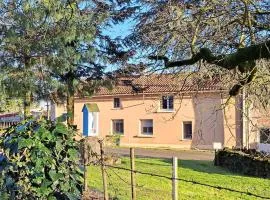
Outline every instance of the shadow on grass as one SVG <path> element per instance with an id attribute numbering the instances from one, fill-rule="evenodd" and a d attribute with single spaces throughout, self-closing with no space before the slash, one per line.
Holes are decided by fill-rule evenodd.
<path id="1" fill-rule="evenodd" d="M 232 178 L 236 176 L 243 177 L 251 177 L 242 174 L 230 172 L 229 170 L 223 168 L 218 166 L 214 166 L 214 165 L 213 161 L 191 160 L 179 160 L 178 163 L 178 167 L 184 168 L 201 173 L 212 174 L 216 174 L 223 175 L 232 176 Z M 195 184 L 203 186 L 220 190 L 224 190 L 256 198 L 265 199 L 270 199 L 268 195 L 264 196 L 263 194 L 257 194 L 252 192 L 246 191 L 241 191 L 241 189 L 234 189 L 234 187 L 226 185 L 220 184 L 216 185 L 212 183 L 213 184 L 203 181 L 189 180 L 185 178 L 180 177 L 178 180 Z M 158 163 L 152 162 L 149 158 L 149 162 L 146 158 L 145 160 L 137 160 L 136 162 L 147 165 L 149 165 L 154 168 L 155 166 L 159 166 L 170 167 L 173 160 L 169 159 L 156 159 L 160 161 Z"/>
<path id="2" fill-rule="evenodd" d="M 225 174 L 223 175 L 232 174 L 227 170 L 225 169 L 214 165 L 213 161 L 197 160 L 178 160 L 178 167 L 191 169 L 192 170 L 200 172 L 215 174 Z M 154 158 L 154 159 L 160 161 L 158 162 L 154 162 L 153 163 L 153 158 L 141 157 L 137 157 L 136 161 L 135 162 L 139 164 L 142 164 L 152 166 L 163 166 L 165 167 L 172 166 L 172 159 L 162 158 Z M 122 162 L 124 163 L 128 163 L 129 161 L 126 160 Z"/>
<path id="3" fill-rule="evenodd" d="M 233 175 L 244 176 L 249 177 L 249 176 L 238 173 L 234 173 L 225 168 L 223 168 L 219 166 L 215 166 L 213 161 L 197 160 L 178 160 L 178 167 L 189 169 L 195 171 L 202 173 L 214 174 L 229 175 Z M 157 159 L 157 158 L 155 159 L 161 161 L 157 163 L 156 162 L 152 162 L 152 159 L 149 159 L 149 162 L 147 158 L 139 158 L 141 159 L 137 159 L 136 162 L 137 163 L 153 166 L 162 166 L 167 167 L 172 165 L 172 159 Z"/>
<path id="4" fill-rule="evenodd" d="M 255 176 L 251 176 L 240 173 L 233 172 L 223 167 L 214 165 L 214 161 L 200 160 L 180 160 L 179 158 L 178 163 L 178 167 L 184 168 L 203 173 L 213 174 L 228 175 L 246 177 L 254 177 Z M 140 156 L 136 156 L 136 163 L 146 165 L 153 166 L 163 166 L 165 167 L 172 166 L 172 159 L 166 158 L 156 158 Z M 125 163 L 129 164 L 129 157 L 127 156 L 122 156 L 128 159 L 122 162 Z M 153 162 L 153 159 L 158 161 L 160 162 Z"/>
<path id="5" fill-rule="evenodd" d="M 229 175 L 233 175 L 231 174 L 233 173 L 228 170 L 218 166 L 215 166 L 213 161 L 209 161 L 195 160 L 179 160 L 178 162 L 178 166 L 183 168 L 187 168 L 192 170 L 195 171 L 211 174 L 216 174 Z"/>

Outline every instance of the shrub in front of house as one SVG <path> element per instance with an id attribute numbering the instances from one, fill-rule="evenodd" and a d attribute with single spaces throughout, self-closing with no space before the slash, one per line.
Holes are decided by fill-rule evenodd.
<path id="1" fill-rule="evenodd" d="M 270 178 L 270 159 L 269 155 L 258 152 L 254 150 L 236 150 L 224 149 L 216 152 L 215 158 L 214 163 L 215 161 L 215 165 L 220 166 L 227 168 L 232 171 L 237 173 L 241 173 L 247 175 L 265 178 Z"/>
<path id="2" fill-rule="evenodd" d="M 82 192 L 83 173 L 79 167 L 79 163 L 80 155 L 78 142 L 74 140 L 75 133 L 73 129 L 67 127 L 62 123 L 54 123 L 43 120 L 39 121 L 33 121 L 25 121 L 18 125 L 8 128 L 3 134 L 0 140 L 0 147 L 3 152 L 0 162 L 1 169 L 0 176 L 0 199 L 53 199 L 80 199 Z"/>

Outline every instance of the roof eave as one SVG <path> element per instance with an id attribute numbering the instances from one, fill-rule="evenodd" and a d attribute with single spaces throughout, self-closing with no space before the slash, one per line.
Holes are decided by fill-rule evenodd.
<path id="1" fill-rule="evenodd" d="M 222 89 L 217 89 L 215 90 L 203 90 L 185 91 L 167 91 L 158 92 L 152 93 L 154 92 L 149 93 L 151 92 L 133 93 L 119 93 L 107 94 L 103 94 L 88 96 L 82 97 L 85 98 L 101 97 L 122 96 L 128 96 L 136 94 L 137 95 L 153 95 L 170 94 L 181 94 L 186 93 L 186 94 L 203 93 L 219 93 L 228 92 L 228 90 Z M 81 99 L 81 97 L 76 96 L 77 99 Z"/>

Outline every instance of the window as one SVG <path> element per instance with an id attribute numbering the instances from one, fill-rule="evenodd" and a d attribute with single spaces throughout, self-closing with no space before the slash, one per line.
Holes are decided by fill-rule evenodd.
<path id="1" fill-rule="evenodd" d="M 112 130 L 113 128 L 113 134 L 124 134 L 124 120 L 120 119 L 118 120 L 112 120 L 112 126 L 113 124 Z"/>
<path id="2" fill-rule="evenodd" d="M 166 110 L 173 110 L 174 106 L 174 101 L 173 96 L 162 96 L 161 109 Z"/>
<path id="3" fill-rule="evenodd" d="M 120 98 L 114 98 L 114 108 L 120 108 Z"/>
<path id="4" fill-rule="evenodd" d="M 192 139 L 192 122 L 183 122 L 183 135 L 184 133 L 183 138 L 186 139 Z"/>
<path id="5" fill-rule="evenodd" d="M 141 120 L 141 134 L 144 135 L 153 135 L 153 120 L 149 119 L 145 120 Z"/>
<path id="6" fill-rule="evenodd" d="M 263 128 L 261 129 L 260 130 L 260 143 L 269 144 L 270 144 L 270 129 L 268 128 Z"/>

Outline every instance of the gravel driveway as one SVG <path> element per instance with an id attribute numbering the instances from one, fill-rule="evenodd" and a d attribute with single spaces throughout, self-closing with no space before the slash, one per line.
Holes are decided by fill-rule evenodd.
<path id="1" fill-rule="evenodd" d="M 142 157 L 164 158 L 171 158 L 174 156 L 178 157 L 178 159 L 185 160 L 213 160 L 214 158 L 214 153 L 213 151 L 209 151 L 189 150 L 182 150 L 164 149 L 160 149 L 142 148 L 135 148 L 135 156 Z M 110 147 L 105 148 L 105 153 L 113 153 L 123 155 L 129 155 L 129 148 L 118 147 L 114 148 Z"/>

